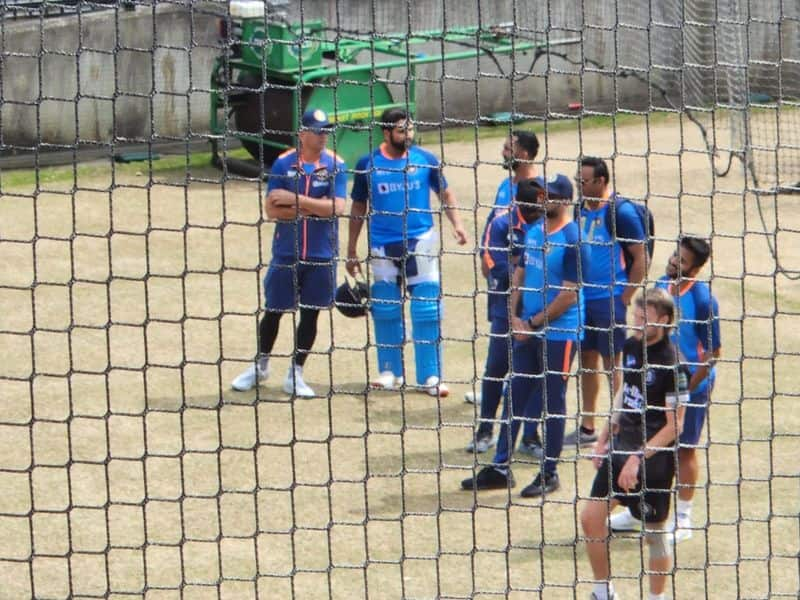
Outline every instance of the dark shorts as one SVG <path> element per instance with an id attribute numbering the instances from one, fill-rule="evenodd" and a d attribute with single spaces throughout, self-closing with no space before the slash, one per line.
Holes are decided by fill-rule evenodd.
<path id="1" fill-rule="evenodd" d="M 612 456 L 613 468 L 611 474 L 613 489 L 612 498 L 629 508 L 633 516 L 648 523 L 656 523 L 665 521 L 669 514 L 675 470 L 675 453 L 671 451 L 661 451 L 650 457 L 640 469 L 639 484 L 636 489 L 626 492 L 618 487 L 618 478 L 622 468 L 629 455 L 625 454 L 616 454 Z M 609 498 L 609 459 L 605 459 L 598 470 L 591 489 L 591 498 Z M 642 490 L 643 471 L 645 484 Z"/>
<path id="2" fill-rule="evenodd" d="M 708 405 L 713 386 L 710 382 L 702 391 L 692 393 L 689 402 L 686 406 L 684 417 L 683 429 L 679 439 L 681 445 L 692 447 L 699 444 L 701 435 L 704 425 Z"/>
<path id="3" fill-rule="evenodd" d="M 295 310 L 298 305 L 298 299 L 301 308 L 325 309 L 332 305 L 336 284 L 336 266 L 334 261 L 324 262 L 311 262 L 283 263 L 275 260 L 270 266 L 264 280 L 265 309 L 269 311 L 281 312 Z"/>
<path id="4" fill-rule="evenodd" d="M 622 301 L 621 296 L 593 300 L 586 300 L 585 305 L 585 325 L 584 329 L 585 335 L 581 347 L 581 351 L 597 351 L 601 356 L 608 357 L 621 352 L 625 341 L 626 333 L 626 322 L 627 308 Z M 612 321 L 612 305 L 613 309 L 613 324 Z"/>

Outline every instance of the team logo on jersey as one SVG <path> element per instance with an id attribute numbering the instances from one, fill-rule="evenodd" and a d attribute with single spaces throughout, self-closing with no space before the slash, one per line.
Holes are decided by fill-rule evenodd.
<path id="1" fill-rule="evenodd" d="M 406 171 L 408 174 L 412 174 L 416 173 L 417 169 L 417 167 L 413 165 L 409 165 L 406 170 Z"/>
<path id="2" fill-rule="evenodd" d="M 653 369 L 647 369 L 646 374 L 646 383 L 648 386 L 653 384 L 656 379 L 656 375 Z"/>
<path id="3" fill-rule="evenodd" d="M 636 357 L 633 355 L 628 355 L 626 358 L 626 367 L 631 367 L 635 365 L 636 363 Z"/>
<path id="4" fill-rule="evenodd" d="M 298 174 L 297 170 L 293 169 L 289 169 L 286 174 L 287 177 L 294 177 Z"/>

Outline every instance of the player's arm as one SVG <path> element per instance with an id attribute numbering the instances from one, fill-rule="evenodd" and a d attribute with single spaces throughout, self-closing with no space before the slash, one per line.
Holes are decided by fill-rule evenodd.
<path id="1" fill-rule="evenodd" d="M 621 297 L 622 300 L 626 306 L 630 305 L 634 295 L 637 293 L 640 284 L 644 281 L 647 270 L 646 265 L 647 255 L 645 243 L 630 243 L 627 247 L 628 252 L 632 258 L 632 264 L 628 276 L 628 283 Z"/>
<path id="2" fill-rule="evenodd" d="M 299 207 L 296 193 L 287 189 L 288 180 L 286 166 L 279 160 L 273 164 L 268 181 L 267 195 L 264 202 L 264 209 L 269 219 L 277 220 L 290 221 L 295 220 L 298 216 Z"/>
<path id="3" fill-rule="evenodd" d="M 548 323 L 557 319 L 572 306 L 577 303 L 578 297 L 578 292 L 577 283 L 573 281 L 564 280 L 560 287 L 560 291 L 554 299 L 544 307 L 544 309 L 529 319 L 529 324 L 533 330 L 543 327 Z"/>
<path id="4" fill-rule="evenodd" d="M 703 351 L 700 357 L 700 364 L 692 375 L 689 384 L 689 392 L 695 390 L 708 376 L 715 363 L 721 356 L 722 351 L 721 344 L 718 305 L 715 298 L 711 297 L 707 304 L 699 305 L 696 317 L 698 321 L 694 329 Z"/>
<path id="5" fill-rule="evenodd" d="M 272 210 L 281 215 L 292 215 L 288 217 L 271 217 L 275 218 L 286 218 L 295 219 L 298 215 L 303 216 L 331 217 L 343 215 L 346 202 L 344 197 L 327 198 L 314 198 L 283 189 L 277 189 L 270 192 L 267 197 L 268 211 Z"/>
<path id="6" fill-rule="evenodd" d="M 352 276 L 362 272 L 359 262 L 358 253 L 358 241 L 367 215 L 369 195 L 369 183 L 366 171 L 368 164 L 363 158 L 357 163 L 353 187 L 351 194 L 352 201 L 348 229 L 348 240 L 346 270 Z"/>
<path id="7" fill-rule="evenodd" d="M 426 153 L 428 163 L 430 167 L 428 170 L 429 176 L 428 182 L 431 189 L 437 194 L 444 209 L 445 214 L 447 218 L 453 226 L 453 235 L 459 245 L 463 245 L 467 243 L 467 235 L 462 223 L 458 210 L 457 200 L 454 193 L 448 186 L 447 182 L 441 169 L 441 165 L 436 157 L 432 154 Z"/>
<path id="8" fill-rule="evenodd" d="M 625 208 L 618 211 L 616 217 L 616 233 L 618 238 L 627 241 L 621 242 L 631 257 L 632 263 L 628 271 L 628 283 L 621 297 L 626 306 L 630 304 L 634 296 L 639 291 L 639 286 L 645 280 L 647 273 L 647 252 L 646 248 L 647 234 L 635 209 L 630 203 L 624 203 Z"/>
<path id="9" fill-rule="evenodd" d="M 511 331 L 515 338 L 520 341 L 528 339 L 528 334 L 531 330 L 529 326 L 518 316 L 520 313 L 520 306 L 525 277 L 525 260 L 523 254 L 518 267 L 513 271 L 509 303 Z"/>
<path id="10" fill-rule="evenodd" d="M 509 255 L 510 251 L 509 242 L 509 226 L 511 225 L 499 217 L 492 220 L 487 229 L 486 242 L 486 246 L 484 250 L 482 264 L 482 271 L 485 277 L 491 277 L 499 281 L 507 282 L 509 277 Z"/>
<path id="11" fill-rule="evenodd" d="M 454 237 L 459 245 L 463 245 L 467 243 L 467 235 L 460 217 L 456 198 L 454 193 L 449 187 L 440 191 L 438 195 L 443 206 L 446 216 L 453 226 Z"/>

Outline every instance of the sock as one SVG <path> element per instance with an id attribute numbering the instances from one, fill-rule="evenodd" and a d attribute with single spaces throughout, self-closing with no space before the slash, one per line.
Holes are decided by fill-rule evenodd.
<path id="1" fill-rule="evenodd" d="M 666 600 L 666 595 L 665 593 L 657 594 L 650 592 L 648 596 L 648 600 Z"/>
<path id="2" fill-rule="evenodd" d="M 680 518 L 691 519 L 692 504 L 692 500 L 685 501 L 685 500 L 678 499 L 676 502 L 676 512 L 678 517 Z"/>
<path id="3" fill-rule="evenodd" d="M 590 435 L 594 433 L 594 428 L 588 428 L 584 426 L 581 426 L 580 429 L 583 433 Z"/>
<path id="4" fill-rule="evenodd" d="M 260 353 L 257 360 L 259 370 L 260 369 L 263 373 L 267 370 L 269 357 L 267 354 Z"/>
<path id="5" fill-rule="evenodd" d="M 614 595 L 614 591 L 613 584 L 609 581 L 602 581 L 594 584 L 593 592 L 597 600 L 612 600 Z"/>

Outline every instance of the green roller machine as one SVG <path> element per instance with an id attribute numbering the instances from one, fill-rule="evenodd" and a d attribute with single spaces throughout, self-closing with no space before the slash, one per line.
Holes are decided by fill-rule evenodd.
<path id="1" fill-rule="evenodd" d="M 212 148 L 215 165 L 222 167 L 219 144 L 228 136 L 237 138 L 255 161 L 224 160 L 226 168 L 253 176 L 261 175 L 261 165 L 268 166 L 283 150 L 296 145 L 296 125 L 305 107 L 312 106 L 326 111 L 336 126 L 329 145 L 351 165 L 382 135 L 375 123 L 387 107 L 403 107 L 415 115 L 417 104 L 416 70 L 418 65 L 476 58 L 479 54 L 489 56 L 534 54 L 534 58 L 547 53 L 552 46 L 578 43 L 576 38 L 543 43 L 512 36 L 514 28 L 509 24 L 483 28 L 473 27 L 376 36 L 344 34 L 328 29 L 322 20 L 307 20 L 302 23 L 289 23 L 275 5 L 286 2 L 235 1 L 230 3 L 230 16 L 221 20 L 220 33 L 226 42 L 226 53 L 215 61 L 211 81 L 211 110 Z M 411 48 L 425 44 L 453 50 L 432 54 L 415 53 Z"/>

